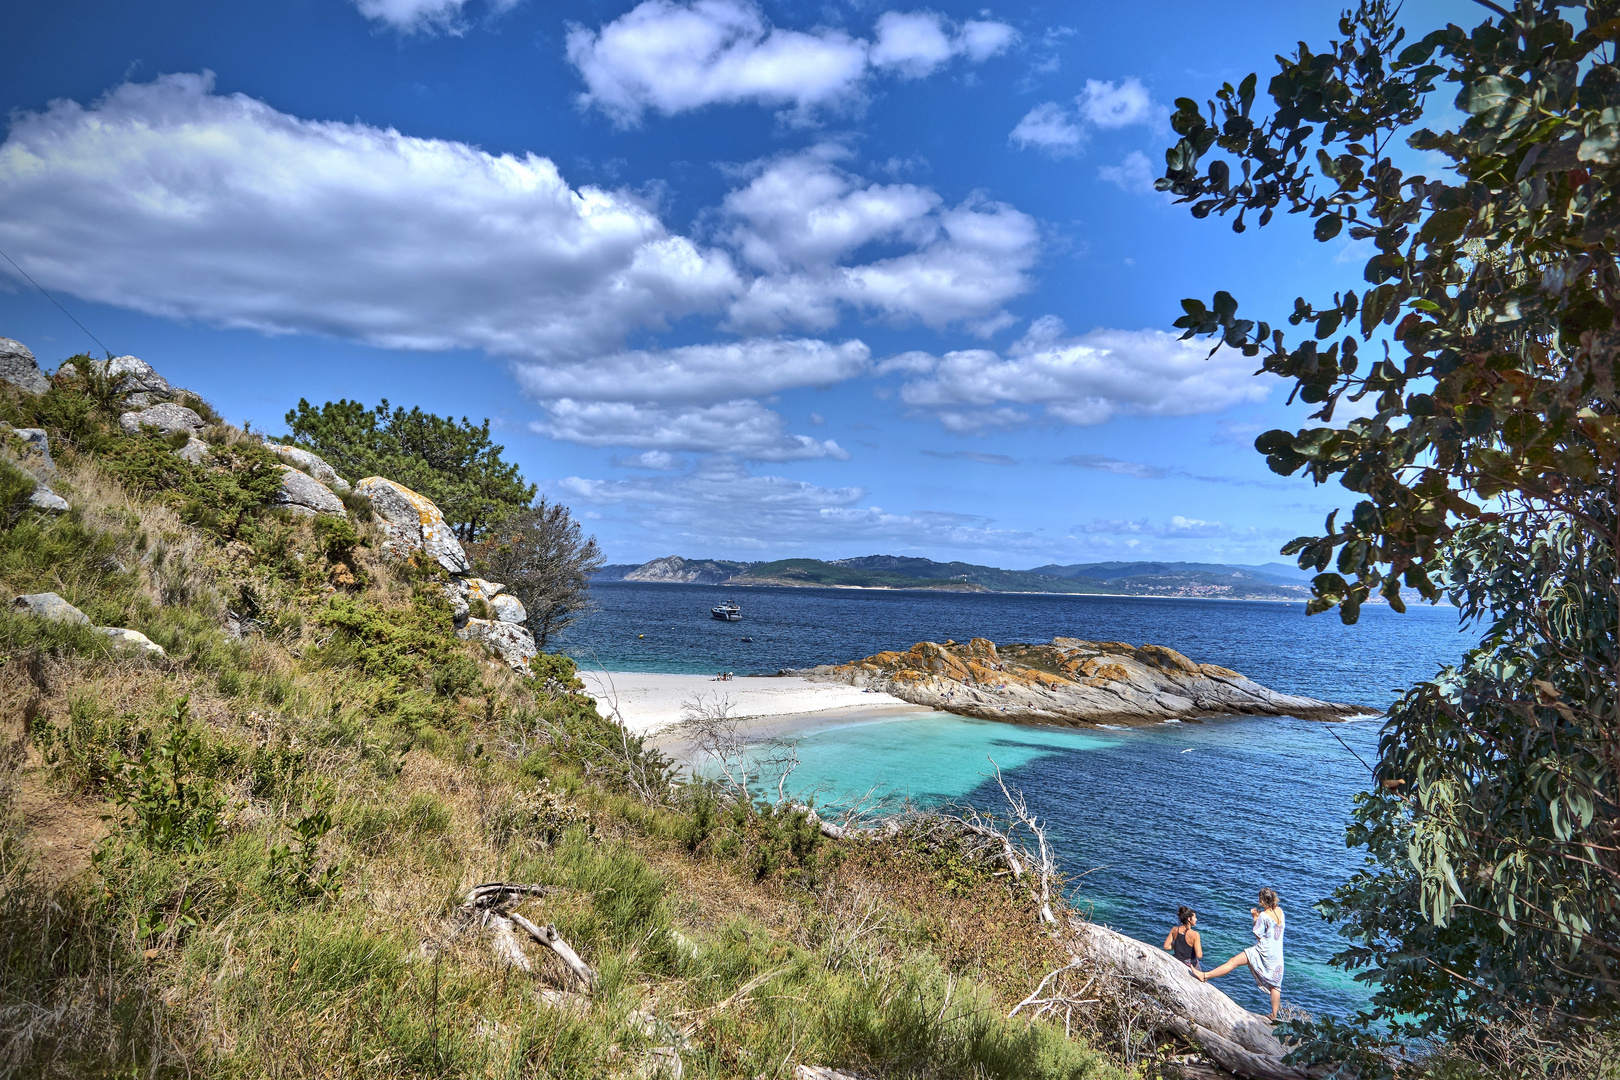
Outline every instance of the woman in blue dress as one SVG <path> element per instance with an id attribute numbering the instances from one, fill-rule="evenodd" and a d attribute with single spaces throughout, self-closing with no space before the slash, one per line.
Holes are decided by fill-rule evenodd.
<path id="1" fill-rule="evenodd" d="M 1226 974 L 1240 966 L 1248 966 L 1258 985 L 1271 995 L 1271 1021 L 1276 1021 L 1280 1007 L 1280 991 L 1284 970 L 1283 949 L 1285 918 L 1274 889 L 1262 888 L 1258 895 L 1260 907 L 1250 909 L 1254 919 L 1253 930 L 1257 943 L 1208 973 L 1193 970 L 1192 974 L 1202 982 Z"/>

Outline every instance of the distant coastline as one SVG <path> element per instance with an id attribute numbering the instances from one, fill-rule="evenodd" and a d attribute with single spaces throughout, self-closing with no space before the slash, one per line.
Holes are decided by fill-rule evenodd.
<path id="1" fill-rule="evenodd" d="M 962 593 L 1091 595 L 1164 599 L 1214 599 L 1292 603 L 1310 600 L 1309 573 L 1279 563 L 1257 566 L 1178 562 L 1117 562 L 1042 566 L 1023 571 L 959 562 L 943 563 L 916 557 L 877 555 L 828 561 L 798 558 L 753 563 L 667 556 L 644 563 L 606 566 L 593 577 L 593 581 L 625 581 L 654 584 L 692 584 L 755 587 L 817 588 Z"/>

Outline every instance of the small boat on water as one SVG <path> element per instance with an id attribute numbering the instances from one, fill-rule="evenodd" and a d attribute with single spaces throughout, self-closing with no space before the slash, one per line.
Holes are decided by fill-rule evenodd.
<path id="1" fill-rule="evenodd" d="M 711 618 L 723 621 L 739 621 L 743 618 L 740 606 L 734 602 L 726 602 L 711 608 Z"/>

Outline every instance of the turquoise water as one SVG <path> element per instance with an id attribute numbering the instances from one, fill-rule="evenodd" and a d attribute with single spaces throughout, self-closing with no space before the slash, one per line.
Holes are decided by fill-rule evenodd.
<path id="1" fill-rule="evenodd" d="M 1033 812 L 1049 822 L 1049 839 L 1076 883 L 1072 900 L 1094 918 L 1142 940 L 1161 943 L 1181 903 L 1197 909 L 1209 967 L 1251 944 L 1248 910 L 1262 884 L 1277 890 L 1288 913 L 1286 999 L 1312 1012 L 1342 1014 L 1363 1000 L 1363 992 L 1346 974 L 1326 965 L 1339 940 L 1310 907 L 1358 864 L 1342 842 L 1348 807 L 1364 771 L 1333 734 L 1370 759 L 1376 739 L 1376 723 L 1327 725 L 1289 719 L 1239 719 L 1098 732 L 1015 726 L 933 713 L 819 730 L 800 739 L 796 787 L 822 805 L 847 804 L 875 793 L 933 804 L 960 800 L 991 809 L 1004 804 L 990 762 L 999 765 L 1009 786 L 1023 791 Z M 1223 989 L 1249 1008 L 1269 1009 L 1269 1001 L 1241 969 L 1223 979 Z"/>
<path id="2" fill-rule="evenodd" d="M 1377 721 L 1327 725 L 1288 718 L 1245 718 L 1103 731 L 1024 727 L 921 711 L 913 715 L 819 730 L 800 737 L 796 785 L 823 805 L 865 796 L 871 789 L 928 803 L 961 800 L 992 809 L 1004 801 L 991 775 L 991 758 L 1050 827 L 1049 835 L 1076 887 L 1074 899 L 1101 921 L 1156 945 L 1164 939 L 1180 903 L 1197 908 L 1210 967 L 1252 943 L 1248 911 L 1261 885 L 1277 889 L 1288 914 L 1284 1000 L 1319 1014 L 1344 1014 L 1363 1000 L 1363 989 L 1326 964 L 1339 939 L 1311 908 L 1360 864 L 1343 840 L 1352 796 L 1364 787 L 1377 742 Z M 1415 607 L 1404 616 L 1379 607 L 1364 609 L 1360 625 L 1345 628 L 1332 614 L 1306 619 L 1300 605 L 1097 597 L 906 593 L 811 589 L 748 589 L 616 583 L 592 586 L 601 609 L 571 631 L 564 647 L 584 664 L 613 670 L 766 672 L 848 660 L 926 640 L 983 636 L 1000 643 L 1046 641 L 1057 635 L 1169 645 L 1196 660 L 1232 667 L 1277 690 L 1382 708 L 1404 687 L 1459 659 L 1472 638 L 1459 632 L 1454 610 Z M 1270 1007 L 1243 968 L 1222 979 L 1223 989 L 1250 1008 Z M 707 610 L 721 599 L 739 600 L 746 616 L 740 624 L 711 621 Z"/>

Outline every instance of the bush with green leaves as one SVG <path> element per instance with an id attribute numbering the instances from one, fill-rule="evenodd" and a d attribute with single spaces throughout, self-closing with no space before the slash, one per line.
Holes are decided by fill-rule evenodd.
<path id="1" fill-rule="evenodd" d="M 475 426 L 464 416 L 459 422 L 414 408 L 392 407 L 385 398 L 374 409 L 345 399 L 315 408 L 304 398 L 284 417 L 290 433 L 283 441 L 317 453 L 352 482 L 375 474 L 402 484 L 433 500 L 463 543 L 477 539 L 492 524 L 527 506 L 538 489 L 524 482 L 516 465 L 502 460 L 503 447 L 490 441 L 488 419 Z"/>
<path id="2" fill-rule="evenodd" d="M 1408 43 L 1388 0 L 1366 0 L 1340 20 L 1340 40 L 1282 58 L 1268 85 L 1269 111 L 1257 108 L 1257 75 L 1223 86 L 1208 104 L 1178 98 L 1165 176 L 1157 183 L 1200 218 L 1235 212 L 1234 230 L 1279 219 L 1312 221 L 1314 239 L 1370 241 L 1363 286 L 1295 303 L 1285 322 L 1242 319 L 1230 293 L 1184 302 L 1183 336 L 1210 335 L 1294 384 L 1317 426 L 1262 434 L 1255 444 L 1275 472 L 1338 480 L 1358 499 L 1353 511 L 1283 549 L 1316 574 L 1311 612 L 1337 607 L 1348 624 L 1375 592 L 1402 611 L 1402 585 L 1433 601 L 1446 590 L 1485 637 L 1461 664 L 1410 690 L 1388 713 L 1372 790 L 1358 799 L 1349 841 L 1367 852 L 1369 865 L 1322 907 L 1351 943 L 1336 959 L 1374 991 L 1359 1031 L 1319 1025 L 1314 1053 L 1335 1056 L 1373 1030 L 1473 1039 L 1491 1024 L 1527 1014 L 1556 1032 L 1612 1023 L 1620 1009 L 1620 596 L 1615 555 L 1620 536 L 1620 75 L 1620 2 L 1537 0 L 1498 6 L 1472 31 L 1452 24 Z M 1423 176 L 1404 173 L 1394 153 L 1400 141 L 1445 163 Z M 1342 401 L 1362 402 L 1371 415 L 1332 423 Z M 1445 83 L 1455 88 L 1455 115 L 1429 105 Z"/>

